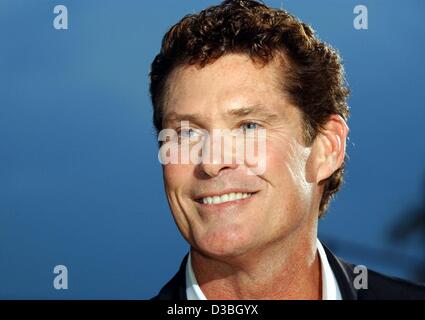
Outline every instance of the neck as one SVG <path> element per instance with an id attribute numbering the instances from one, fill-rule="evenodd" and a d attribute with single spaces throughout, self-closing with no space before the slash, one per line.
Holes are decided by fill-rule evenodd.
<path id="1" fill-rule="evenodd" d="M 191 252 L 192 266 L 198 283 L 202 291 L 208 299 L 297 299 L 316 300 L 321 299 L 321 267 L 316 245 L 317 229 L 317 224 L 315 228 L 308 228 L 308 230 L 300 230 L 281 240 L 261 248 L 256 249 L 236 257 L 225 257 L 221 258 L 209 257 L 193 248 Z"/>

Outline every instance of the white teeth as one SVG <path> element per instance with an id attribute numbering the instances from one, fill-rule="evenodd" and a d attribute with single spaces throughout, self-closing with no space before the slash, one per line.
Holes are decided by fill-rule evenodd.
<path id="1" fill-rule="evenodd" d="M 220 196 L 208 197 L 206 197 L 202 198 L 202 203 L 207 204 L 217 204 L 232 201 L 238 200 L 245 199 L 251 196 L 253 194 L 251 193 L 227 193 L 229 194 L 224 194 Z"/>

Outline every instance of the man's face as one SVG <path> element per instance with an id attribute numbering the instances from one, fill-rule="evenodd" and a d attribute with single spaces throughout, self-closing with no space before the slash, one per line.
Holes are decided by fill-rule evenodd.
<path id="1" fill-rule="evenodd" d="M 266 146 L 265 171 L 259 175 L 249 174 L 251 165 L 245 164 L 204 163 L 198 164 L 167 164 L 163 166 L 165 189 L 173 215 L 179 229 L 186 240 L 196 249 L 210 256 L 235 256 L 263 248 L 269 244 L 283 239 L 312 219 L 318 219 L 312 214 L 317 211 L 317 194 L 315 184 L 309 177 L 314 175 L 311 163 L 311 148 L 306 146 L 303 140 L 303 122 L 301 112 L 289 102 L 279 87 L 277 72 L 279 67 L 276 60 L 263 67 L 255 64 L 247 55 L 228 54 L 202 68 L 195 66 L 186 66 L 176 69 L 168 80 L 169 86 L 165 101 L 163 127 L 178 130 L 182 120 L 190 120 L 190 127 L 195 130 L 232 129 L 255 130 L 262 128 L 266 129 Z M 221 203 L 210 203 L 214 196 L 225 196 L 220 198 Z M 244 198 L 231 201 L 240 192 Z"/>

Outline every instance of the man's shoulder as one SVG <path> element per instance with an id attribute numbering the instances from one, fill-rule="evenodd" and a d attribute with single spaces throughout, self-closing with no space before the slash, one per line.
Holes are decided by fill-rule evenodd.
<path id="1" fill-rule="evenodd" d="M 414 300 L 425 299 L 425 284 L 421 283 L 417 283 L 396 277 L 390 276 L 376 271 L 363 266 L 356 265 L 347 262 L 339 258 L 335 257 L 335 259 L 339 262 L 339 266 L 332 265 L 332 268 L 337 277 L 341 279 L 341 275 L 337 276 L 338 273 L 345 273 L 347 276 L 348 283 L 343 283 L 342 285 L 349 286 L 355 294 L 355 299 L 362 300 Z M 359 282 L 357 277 L 364 277 Z M 337 283 L 341 286 L 341 281 Z"/>
<path id="2" fill-rule="evenodd" d="M 372 270 L 368 270 L 367 276 L 368 282 L 367 290 L 360 289 L 358 292 L 358 296 L 359 300 L 367 299 L 382 300 L 412 300 L 425 299 L 425 284 L 417 283 L 396 277 L 391 276 Z"/>
<path id="3" fill-rule="evenodd" d="M 180 267 L 176 274 L 164 285 L 157 295 L 151 298 L 151 300 L 187 300 L 186 291 L 185 271 L 188 255 L 186 255 L 183 259 L 181 263 Z"/>

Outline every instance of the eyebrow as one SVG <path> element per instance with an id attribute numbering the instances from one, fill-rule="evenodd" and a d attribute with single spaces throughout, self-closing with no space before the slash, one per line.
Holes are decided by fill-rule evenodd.
<path id="1" fill-rule="evenodd" d="M 265 109 L 262 105 L 258 104 L 257 105 L 247 106 L 237 108 L 229 110 L 227 113 L 231 116 L 240 117 L 238 118 L 249 116 L 258 116 L 268 120 L 273 120 L 279 117 L 279 115 L 278 114 Z"/>
<path id="2" fill-rule="evenodd" d="M 261 104 L 255 104 L 257 105 L 252 105 L 234 108 L 229 110 L 226 112 L 227 116 L 231 116 L 235 118 L 242 118 L 248 116 L 257 116 L 269 121 L 275 120 L 275 119 L 279 118 L 279 114 L 266 110 Z M 164 116 L 164 123 L 174 121 L 179 122 L 181 121 L 198 122 L 204 119 L 204 117 L 196 113 L 192 114 L 183 114 L 173 111 Z"/>
<path id="3" fill-rule="evenodd" d="M 203 117 L 198 114 L 182 114 L 174 111 L 169 113 L 168 113 L 164 116 L 163 121 L 164 123 L 171 122 L 179 122 L 183 121 L 196 122 L 203 118 Z"/>

